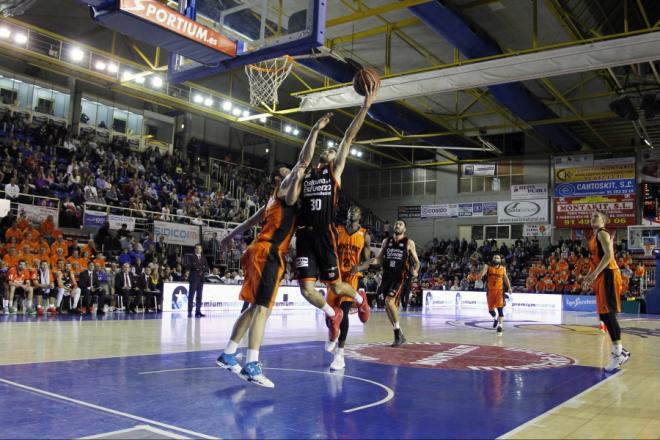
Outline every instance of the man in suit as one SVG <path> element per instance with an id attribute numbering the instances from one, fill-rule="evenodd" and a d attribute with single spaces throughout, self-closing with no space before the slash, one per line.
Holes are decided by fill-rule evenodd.
<path id="1" fill-rule="evenodd" d="M 136 313 L 136 305 L 138 300 L 137 296 L 140 294 L 138 280 L 129 269 L 131 269 L 130 264 L 126 263 L 122 265 L 122 270 L 115 275 L 115 293 L 122 296 L 124 306 L 129 313 Z"/>
<path id="2" fill-rule="evenodd" d="M 98 302 L 97 315 L 104 315 L 103 307 L 110 302 L 105 290 L 101 286 L 101 281 L 95 268 L 95 263 L 89 262 L 87 270 L 82 271 L 79 275 L 78 280 L 78 287 L 80 288 L 83 299 L 83 303 L 87 314 L 91 314 L 92 306 L 92 298 L 94 295 L 98 296 Z"/>
<path id="3" fill-rule="evenodd" d="M 195 299 L 196 307 L 195 318 L 204 317 L 205 315 L 201 313 L 202 293 L 205 274 L 209 272 L 209 266 L 205 256 L 202 255 L 202 247 L 199 243 L 195 248 L 194 254 L 187 254 L 185 261 L 186 267 L 189 271 L 188 311 L 188 317 L 192 317 L 193 298 Z"/>

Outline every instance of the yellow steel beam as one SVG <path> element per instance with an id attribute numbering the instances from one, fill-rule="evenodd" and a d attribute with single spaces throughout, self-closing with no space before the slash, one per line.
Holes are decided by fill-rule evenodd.
<path id="1" fill-rule="evenodd" d="M 153 65 L 157 67 L 159 66 L 160 54 L 160 48 L 158 45 L 155 49 L 155 52 Z"/>
<path id="2" fill-rule="evenodd" d="M 140 58 L 152 69 L 153 69 L 157 68 L 151 62 L 148 58 L 135 44 L 131 44 L 131 47 L 135 53 L 137 53 Z"/>
<path id="3" fill-rule="evenodd" d="M 405 0 L 397 2 L 391 2 L 384 5 L 364 10 L 354 12 L 354 13 L 326 21 L 326 26 L 327 28 L 360 20 L 370 17 L 383 14 L 397 10 L 410 7 L 429 2 L 431 0 Z"/>
<path id="4" fill-rule="evenodd" d="M 407 18 L 393 23 L 375 27 L 373 28 L 347 35 L 334 38 L 331 39 L 332 43 L 336 45 L 350 43 L 356 40 L 368 38 L 386 33 L 388 29 L 399 29 L 410 26 L 419 24 L 422 22 L 415 17 L 411 18 Z"/>

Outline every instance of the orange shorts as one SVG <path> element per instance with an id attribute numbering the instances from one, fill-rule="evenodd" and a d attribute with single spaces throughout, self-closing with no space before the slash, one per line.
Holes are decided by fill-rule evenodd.
<path id="1" fill-rule="evenodd" d="M 504 307 L 505 305 L 504 294 L 504 290 L 488 290 L 487 295 L 488 311 L 493 310 L 497 308 Z"/>
<path id="2" fill-rule="evenodd" d="M 247 302 L 272 309 L 280 283 L 284 274 L 285 263 L 282 256 L 276 247 L 270 243 L 264 242 L 259 242 L 253 244 L 246 250 L 241 258 L 241 264 L 245 272 L 245 277 L 242 288 L 240 292 L 240 299 Z"/>
<path id="3" fill-rule="evenodd" d="M 605 269 L 596 279 L 593 284 L 592 288 L 596 296 L 597 310 L 599 314 L 606 314 L 611 312 L 620 313 L 620 293 L 621 295 L 623 285 L 620 271 L 616 269 Z"/>
<path id="4" fill-rule="evenodd" d="M 351 297 L 340 295 L 336 295 L 329 286 L 327 290 L 326 302 L 332 307 L 340 307 L 341 304 L 345 302 L 353 302 L 353 299 Z M 346 274 L 342 273 L 342 281 L 352 286 L 355 291 L 357 291 L 358 284 L 360 277 L 353 275 L 349 273 Z"/>

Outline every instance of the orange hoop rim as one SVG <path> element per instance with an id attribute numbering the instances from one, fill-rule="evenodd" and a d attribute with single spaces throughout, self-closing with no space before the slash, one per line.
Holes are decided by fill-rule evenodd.
<path id="1" fill-rule="evenodd" d="M 279 73 L 287 70 L 287 65 L 293 62 L 294 58 L 288 55 L 284 55 L 284 56 L 276 58 L 275 60 L 281 60 L 285 61 L 284 66 L 275 68 L 262 67 L 257 64 L 249 64 L 245 67 L 258 72 L 269 73 Z"/>

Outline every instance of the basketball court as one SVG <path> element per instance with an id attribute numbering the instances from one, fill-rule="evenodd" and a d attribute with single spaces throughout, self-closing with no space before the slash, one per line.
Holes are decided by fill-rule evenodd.
<path id="1" fill-rule="evenodd" d="M 344 372 L 329 372 L 330 355 L 322 350 L 327 331 L 321 315 L 312 311 L 276 311 L 269 321 L 262 356 L 266 372 L 276 385 L 272 390 L 249 384 L 214 364 L 228 337 L 234 313 L 214 313 L 202 320 L 188 320 L 184 314 L 172 313 L 157 319 L 112 317 L 101 320 L 84 318 L 4 318 L 0 379 L 3 396 L 0 412 L 13 415 L 2 431 L 5 438 L 34 438 L 54 435 L 69 438 L 534 438 L 636 437 L 658 439 L 658 354 L 660 346 L 660 319 L 646 316 L 621 315 L 624 340 L 633 357 L 622 371 L 609 375 L 602 368 L 609 352 L 608 336 L 599 331 L 593 314 L 569 311 L 557 316 L 533 312 L 510 315 L 501 337 L 494 332 L 488 315 L 458 309 L 403 313 L 402 324 L 410 343 L 391 349 L 391 329 L 383 312 L 375 312 L 364 327 L 353 316 Z"/>
<path id="2" fill-rule="evenodd" d="M 554 229 L 550 211 L 573 206 L 563 198 L 615 196 L 604 201 L 632 206 L 616 227 L 628 227 L 642 217 L 635 202 L 639 150 L 660 140 L 660 129 L 653 123 L 660 41 L 657 22 L 647 17 L 642 0 L 633 2 L 643 25 L 621 31 L 588 20 L 581 26 L 561 8 L 561 1 L 525 2 L 526 42 L 521 44 L 522 19 L 511 5 L 519 0 L 445 2 L 422 0 L 387 1 L 267 0 L 224 2 L 135 0 L 81 0 L 92 16 L 78 35 L 112 39 L 112 51 L 81 45 L 30 24 L 13 49 L 26 63 L 72 75 L 165 112 L 210 118 L 264 140 L 249 146 L 275 161 L 276 140 L 290 148 L 294 159 L 319 113 L 290 116 L 302 112 L 336 111 L 339 123 L 319 137 L 319 146 L 336 146 L 353 115 L 348 109 L 365 101 L 351 81 L 364 67 L 373 66 L 383 75 L 382 84 L 367 124 L 349 154 L 356 171 L 346 178 L 364 200 L 399 198 L 391 210 L 429 232 L 423 221 L 448 221 L 456 231 L 482 226 L 480 239 L 515 240 L 512 227 L 530 223 Z M 620 314 L 624 346 L 632 355 L 621 371 L 604 372 L 611 346 L 594 312 L 506 310 L 503 333 L 496 333 L 486 309 L 466 308 L 457 302 L 400 314 L 408 343 L 392 348 L 392 328 L 383 310 L 374 310 L 365 326 L 352 314 L 344 371 L 330 371 L 331 355 L 322 349 L 328 333 L 323 314 L 311 309 L 275 309 L 268 322 L 261 360 L 275 389 L 260 388 L 215 365 L 239 312 L 210 310 L 204 319 L 188 319 L 184 313 L 91 316 L 0 316 L 0 414 L 4 415 L 1 438 L 549 438 L 660 438 L 660 315 Z M 618 181 L 622 186 L 607 194 L 579 190 L 577 177 L 562 188 L 550 170 L 557 155 L 590 152 L 581 158 L 609 170 L 626 148 L 635 151 L 624 176 L 584 178 Z M 500 199 L 479 199 L 489 193 L 543 183 L 539 218 L 524 222 L 524 214 L 497 219 Z M 653 249 L 660 248 L 660 218 L 652 226 L 628 228 L 630 243 L 650 260 Z M 637 109 L 651 113 L 640 122 L 610 101 L 627 89 L 634 89 Z M 541 158 L 548 163 L 516 174 L 514 161 Z M 586 238 L 572 218 L 567 218 L 563 238 Z M 495 162 L 507 159 L 508 174 L 495 174 Z M 178 118 L 170 133 L 182 132 L 190 119 Z M 36 37 L 48 42 L 47 55 L 37 53 Z M 652 79 L 630 87 L 627 79 L 645 75 Z M 116 48 L 123 35 L 132 60 Z M 457 225 L 460 218 L 480 217 L 473 225 Z M 11 33 L 24 28 L 18 19 L 11 19 Z M 535 195 L 510 204 L 534 204 Z M 481 175 L 474 167 L 491 160 Z M 643 104 L 645 92 L 654 93 L 650 103 Z M 499 237 L 499 224 L 506 223 L 505 237 Z M 245 361 L 245 345 L 240 346 L 239 361 Z M 633 72 L 614 71 L 630 65 Z M 452 196 L 439 194 L 451 186 Z"/>

